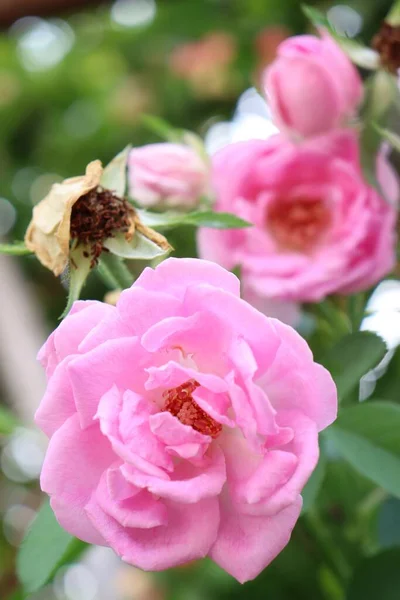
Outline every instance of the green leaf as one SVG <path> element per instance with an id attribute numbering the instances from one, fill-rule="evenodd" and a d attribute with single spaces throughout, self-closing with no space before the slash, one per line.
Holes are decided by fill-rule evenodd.
<path id="1" fill-rule="evenodd" d="M 315 503 L 325 477 L 326 471 L 326 460 L 325 455 L 321 453 L 317 466 L 311 476 L 307 483 L 303 489 L 302 494 L 301 494 L 303 498 L 302 515 L 312 509 Z"/>
<path id="2" fill-rule="evenodd" d="M 100 185 L 104 188 L 114 192 L 118 197 L 123 198 L 126 192 L 127 176 L 127 162 L 129 153 L 132 147 L 129 144 L 125 149 L 118 154 L 105 168 L 100 181 Z"/>
<path id="3" fill-rule="evenodd" d="M 109 239 L 104 242 L 104 247 L 108 249 L 113 254 L 122 258 L 138 260 L 150 260 L 166 254 L 166 251 L 143 235 L 136 230 L 132 241 L 128 242 L 125 237 L 125 234 L 120 233 Z"/>
<path id="4" fill-rule="evenodd" d="M 373 394 L 373 398 L 388 400 L 396 403 L 400 403 L 400 346 L 395 351 L 390 361 L 386 371 L 377 381 Z"/>
<path id="5" fill-rule="evenodd" d="M 380 184 L 377 178 L 377 167 L 376 160 L 381 144 L 381 137 L 377 131 L 375 126 L 370 122 L 365 122 L 360 135 L 360 157 L 361 165 L 364 177 L 367 183 L 383 195 Z"/>
<path id="6" fill-rule="evenodd" d="M 24 588 L 25 592 L 32 593 L 38 590 L 51 580 L 57 569 L 64 564 L 71 561 L 82 552 L 86 545 L 69 534 L 60 527 L 47 500 L 43 504 L 27 533 L 23 541 L 17 556 L 17 575 Z"/>
<path id="7" fill-rule="evenodd" d="M 27 248 L 23 242 L 16 242 L 12 244 L 0 244 L 0 254 L 13 255 L 17 256 L 26 255 L 32 254 L 32 251 Z"/>
<path id="8" fill-rule="evenodd" d="M 4 407 L 0 406 L 0 435 L 8 435 L 12 433 L 17 426 L 18 422 L 14 415 L 9 410 Z"/>
<path id="9" fill-rule="evenodd" d="M 334 443 L 337 450 L 355 469 L 395 496 L 400 498 L 400 406 L 389 402 L 365 402 L 355 406 L 342 409 L 336 422 L 325 432 L 325 436 Z"/>
<path id="10" fill-rule="evenodd" d="M 210 211 L 203 211 L 188 213 L 169 212 L 161 213 L 153 213 L 142 210 L 137 210 L 140 220 L 146 225 L 158 229 L 165 229 L 188 225 L 195 226 L 200 226 L 214 228 L 225 228 L 229 229 L 238 228 L 251 227 L 252 224 L 230 213 L 221 213 Z"/>
<path id="11" fill-rule="evenodd" d="M 395 27 L 400 25 L 400 0 L 396 0 L 392 5 L 392 6 L 385 20 L 388 23 Z"/>
<path id="12" fill-rule="evenodd" d="M 400 594 L 400 548 L 393 548 L 382 552 L 374 556 L 366 558 L 355 570 L 346 595 L 346 600 L 399 600 Z"/>
<path id="13" fill-rule="evenodd" d="M 366 181 L 384 195 L 377 177 L 376 158 L 381 146 L 382 140 L 382 136 L 378 129 L 385 128 L 390 109 L 394 103 L 399 101 L 399 93 L 396 81 L 393 75 L 383 70 L 378 70 L 374 75 L 367 80 L 365 87 L 365 98 L 361 113 L 362 119 L 362 126 L 360 138 L 361 164 Z"/>
<path id="14" fill-rule="evenodd" d="M 145 126 L 151 131 L 163 139 L 174 142 L 181 140 L 183 134 L 183 130 L 178 130 L 171 126 L 168 122 L 161 118 L 157 116 L 146 114 L 142 114 L 141 119 Z"/>
<path id="15" fill-rule="evenodd" d="M 70 263 L 69 286 L 68 297 L 67 304 L 60 318 L 63 319 L 69 312 L 74 302 L 80 298 L 80 294 L 91 269 L 91 258 L 84 256 L 84 252 L 87 252 L 84 246 L 80 246 L 70 251 Z"/>
<path id="16" fill-rule="evenodd" d="M 378 125 L 374 124 L 373 125 L 380 137 L 390 143 L 391 146 L 398 152 L 400 152 L 400 136 L 393 132 L 387 129 L 379 127 Z"/>
<path id="17" fill-rule="evenodd" d="M 361 377 L 376 366 L 383 358 L 387 351 L 386 346 L 382 339 L 374 333 L 366 331 L 362 331 L 346 335 L 326 353 L 321 359 L 322 364 L 329 370 L 337 386 L 339 399 L 342 400 L 358 387 Z"/>
<path id="18" fill-rule="evenodd" d="M 324 13 L 313 7 L 306 5 L 302 5 L 303 12 L 316 28 L 323 28 L 330 34 L 342 49 L 356 65 L 365 69 L 376 70 L 379 66 L 380 61 L 379 54 L 372 49 L 367 47 L 353 39 L 349 39 L 338 34 Z"/>
<path id="19" fill-rule="evenodd" d="M 380 507 L 377 516 L 377 536 L 381 548 L 387 548 L 395 546 L 400 546 L 400 499 L 391 497 L 385 500 Z"/>

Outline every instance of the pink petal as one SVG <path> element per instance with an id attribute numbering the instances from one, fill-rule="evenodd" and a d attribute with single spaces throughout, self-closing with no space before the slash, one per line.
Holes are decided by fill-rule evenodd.
<path id="1" fill-rule="evenodd" d="M 145 490 L 140 490 L 129 497 L 118 502 L 111 498 L 107 485 L 107 475 L 104 474 L 94 495 L 94 499 L 105 512 L 116 520 L 122 527 L 148 529 L 162 525 L 166 525 L 168 521 L 167 511 L 165 506 L 161 500 L 158 500 Z"/>
<path id="2" fill-rule="evenodd" d="M 279 339 L 270 321 L 263 315 L 246 302 L 222 290 L 218 290 L 207 284 L 203 284 L 193 287 L 189 287 L 185 296 L 184 307 L 189 313 L 198 311 L 205 308 L 214 314 L 237 335 L 243 337 L 249 345 L 257 362 L 259 374 L 265 371 L 273 360 L 279 346 Z"/>
<path id="3" fill-rule="evenodd" d="M 79 424 L 79 416 L 75 414 L 66 421 L 51 438 L 43 466 L 40 480 L 42 490 L 51 496 L 53 506 L 56 516 L 64 528 L 72 534 L 90 543 L 96 543 L 99 537 L 88 520 L 83 510 L 93 491 L 97 486 L 103 473 L 115 459 L 114 455 L 107 440 L 102 436 L 96 424 L 87 430 L 82 431 Z"/>
<path id="4" fill-rule="evenodd" d="M 157 266 L 156 269 L 146 268 L 134 284 L 152 291 L 166 290 L 178 298 L 182 299 L 187 287 L 195 284 L 199 284 L 207 281 L 209 285 L 222 289 L 236 296 L 240 296 L 240 283 L 237 277 L 224 269 L 215 263 L 197 259 L 187 258 L 169 258 Z"/>
<path id="5" fill-rule="evenodd" d="M 257 383 L 266 391 L 273 406 L 278 412 L 285 409 L 296 409 L 303 412 L 317 424 L 319 431 L 331 424 L 336 418 L 337 412 L 337 390 L 330 374 L 324 367 L 313 362 L 311 352 L 306 342 L 290 327 L 274 319 L 271 319 L 277 334 L 281 340 L 281 344 L 271 367 Z"/>
<path id="6" fill-rule="evenodd" d="M 142 569 L 155 571 L 167 569 L 206 556 L 217 535 L 219 520 L 219 510 L 217 498 L 207 498 L 195 504 L 186 505 L 175 502 L 165 502 L 168 512 L 168 525 L 154 528 L 148 530 L 125 528 L 101 509 L 95 500 L 87 506 L 87 514 L 95 526 L 101 533 L 108 543 L 123 560 Z"/>
<path id="7" fill-rule="evenodd" d="M 109 439 L 114 451 L 124 461 L 131 464 L 137 464 L 137 458 L 143 459 L 150 470 L 160 474 L 160 468 L 173 470 L 173 462 L 166 452 L 164 446 L 150 430 L 149 416 L 155 412 L 156 407 L 139 395 L 129 390 L 122 392 L 114 385 L 108 392 L 102 396 L 95 418 L 99 419 L 101 432 Z M 143 465 L 143 461 L 138 464 Z"/>
<path id="8" fill-rule="evenodd" d="M 123 338 L 108 341 L 85 354 L 76 358 L 70 363 L 68 368 L 77 409 L 80 416 L 82 428 L 92 425 L 101 397 L 115 384 L 121 389 L 131 389 L 135 391 L 142 391 L 146 375 L 143 370 L 147 362 L 147 356 L 137 338 Z"/>
<path id="9" fill-rule="evenodd" d="M 210 552 L 210 557 L 221 567 L 242 583 L 255 578 L 283 549 L 289 541 L 294 526 L 299 516 L 302 504 L 300 495 L 294 503 L 274 516 L 264 517 L 258 517 L 240 514 L 235 511 L 228 501 L 221 499 L 221 522 L 217 539 Z"/>
<path id="10" fill-rule="evenodd" d="M 130 466 L 123 465 L 120 470 L 127 480 L 135 486 L 145 489 L 154 494 L 177 502 L 190 503 L 195 503 L 204 498 L 217 496 L 221 491 L 226 479 L 224 455 L 218 446 L 213 446 L 207 454 L 207 462 L 198 467 L 187 461 L 182 461 L 176 464 L 173 472 L 168 479 L 162 479 L 142 472 Z"/>
<path id="11" fill-rule="evenodd" d="M 73 392 L 68 371 L 68 365 L 75 356 L 71 356 L 64 359 L 55 369 L 48 382 L 45 393 L 35 414 L 35 422 L 49 438 L 60 428 L 69 417 L 76 413 L 76 409 L 74 401 Z"/>

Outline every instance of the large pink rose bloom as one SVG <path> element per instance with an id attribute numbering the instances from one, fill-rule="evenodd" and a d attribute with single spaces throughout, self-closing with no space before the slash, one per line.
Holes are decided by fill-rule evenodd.
<path id="1" fill-rule="evenodd" d="M 280 128 L 305 137 L 323 133 L 338 126 L 354 114 L 362 98 L 362 82 L 357 70 L 335 42 L 326 34 L 321 38 L 309 35 L 291 37 L 281 43 L 278 49 L 278 57 L 266 71 L 264 81 L 265 89 L 275 121 Z"/>
<path id="2" fill-rule="evenodd" d="M 266 317 L 239 298 L 239 279 L 215 264 L 200 260 L 169 258 L 154 270 L 147 268 L 131 288 L 123 292 L 116 307 L 95 302 L 76 302 L 66 319 L 50 337 L 38 356 L 47 370 L 48 386 L 35 420 L 50 438 L 41 478 L 42 489 L 49 494 L 56 517 L 65 529 L 87 542 L 111 546 L 122 559 L 145 570 L 163 570 L 207 555 L 241 582 L 254 578 L 286 546 L 302 506 L 301 491 L 318 461 L 318 433 L 335 419 L 337 407 L 336 388 L 327 370 L 315 363 L 306 342 L 290 327 Z"/>
<path id="3" fill-rule="evenodd" d="M 209 192 L 209 166 L 192 147 L 184 144 L 170 143 L 157 143 L 135 148 L 130 152 L 128 162 L 129 190 L 131 197 L 144 207 L 152 207 L 158 205 L 169 207 L 194 208 L 199 202 L 200 198 Z"/>
<path id="4" fill-rule="evenodd" d="M 201 257 L 215 261 L 229 269 L 241 264 L 244 286 L 250 293 L 266 297 L 300 301 L 318 301 L 334 292 L 349 294 L 368 288 L 389 272 L 395 264 L 397 181 L 383 154 L 378 159 L 378 175 L 385 194 L 385 199 L 365 183 L 360 169 L 357 136 L 350 130 L 327 135 L 295 145 L 280 135 L 275 136 L 266 141 L 255 140 L 233 144 L 221 150 L 214 158 L 214 181 L 217 198 L 215 210 L 232 212 L 253 223 L 255 227 L 239 230 L 200 230 L 198 240 Z"/>

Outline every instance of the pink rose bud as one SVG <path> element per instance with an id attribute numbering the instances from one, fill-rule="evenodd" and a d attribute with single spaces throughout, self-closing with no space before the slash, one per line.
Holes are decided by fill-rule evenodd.
<path id="1" fill-rule="evenodd" d="M 128 161 L 129 181 L 129 188 L 130 196 L 145 208 L 160 205 L 168 207 L 193 208 L 197 205 L 201 197 L 209 192 L 209 167 L 196 151 L 188 145 L 171 143 L 157 143 L 135 148 L 130 153 Z"/>
<path id="2" fill-rule="evenodd" d="M 264 80 L 266 92 L 276 124 L 283 130 L 306 137 L 320 134 L 339 126 L 354 114 L 362 98 L 363 91 L 361 79 L 356 69 L 344 53 L 327 34 L 320 38 L 308 35 L 287 38 L 278 48 L 278 57 L 266 71 Z"/>
<path id="3" fill-rule="evenodd" d="M 337 408 L 336 388 L 329 373 L 314 361 L 307 343 L 291 328 L 274 319 L 268 318 L 240 298 L 240 281 L 215 263 L 194 259 L 167 259 L 154 269 L 146 268 L 131 288 L 122 292 L 116 306 L 88 301 L 76 302 L 68 316 L 46 342 L 39 355 L 48 377 L 47 391 L 36 414 L 36 422 L 50 438 L 41 476 L 41 488 L 50 495 L 52 507 L 60 524 L 70 533 L 90 543 L 110 546 L 123 560 L 145 570 L 162 570 L 208 556 L 242 583 L 257 576 L 287 544 L 302 507 L 301 492 L 318 461 L 318 433 L 335 420 Z"/>
<path id="4" fill-rule="evenodd" d="M 317 302 L 333 292 L 347 294 L 367 289 L 391 271 L 396 261 L 396 228 L 398 189 L 397 179 L 382 151 L 378 159 L 378 176 L 386 198 L 381 197 L 377 190 L 366 184 L 360 168 L 358 140 L 356 133 L 351 130 L 345 130 L 293 144 L 280 134 L 265 141 L 255 140 L 233 144 L 219 151 L 214 158 L 214 184 L 217 197 L 215 209 L 224 212 L 231 212 L 255 225 L 251 228 L 236 230 L 221 230 L 201 229 L 198 235 L 200 257 L 217 262 L 230 269 L 240 264 L 244 290 L 257 296 L 303 302 Z"/>

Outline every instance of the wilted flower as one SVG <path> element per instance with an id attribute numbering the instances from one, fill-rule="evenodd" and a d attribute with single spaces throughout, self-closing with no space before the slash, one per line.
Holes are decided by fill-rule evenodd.
<path id="1" fill-rule="evenodd" d="M 48 388 L 36 415 L 36 423 L 51 437 L 41 476 L 41 488 L 50 495 L 52 507 L 60 523 L 67 531 L 90 543 L 110 546 L 126 561 L 145 570 L 161 570 L 209 555 L 215 562 L 242 582 L 255 577 L 286 546 L 302 506 L 301 492 L 318 460 L 318 433 L 336 418 L 337 402 L 335 386 L 329 373 L 314 361 L 307 343 L 291 328 L 265 316 L 239 298 L 240 280 L 214 263 L 193 259 L 169 259 L 152 269 L 146 268 L 131 288 L 122 292 L 116 307 L 98 302 L 77 302 L 38 355 L 48 375 Z"/>
<path id="2" fill-rule="evenodd" d="M 70 178 L 53 185 L 49 193 L 33 210 L 33 217 L 25 235 L 26 246 L 35 253 L 42 264 L 51 270 L 57 276 L 61 274 L 68 264 L 72 245 L 83 245 L 84 255 L 91 258 L 91 266 L 95 265 L 108 240 L 118 233 L 123 233 L 127 243 L 133 240 L 135 232 L 139 232 L 156 244 L 164 251 L 168 251 L 170 247 L 165 238 L 141 223 L 134 209 L 124 198 L 101 186 L 103 169 L 100 161 L 96 160 L 88 165 L 84 176 Z"/>

